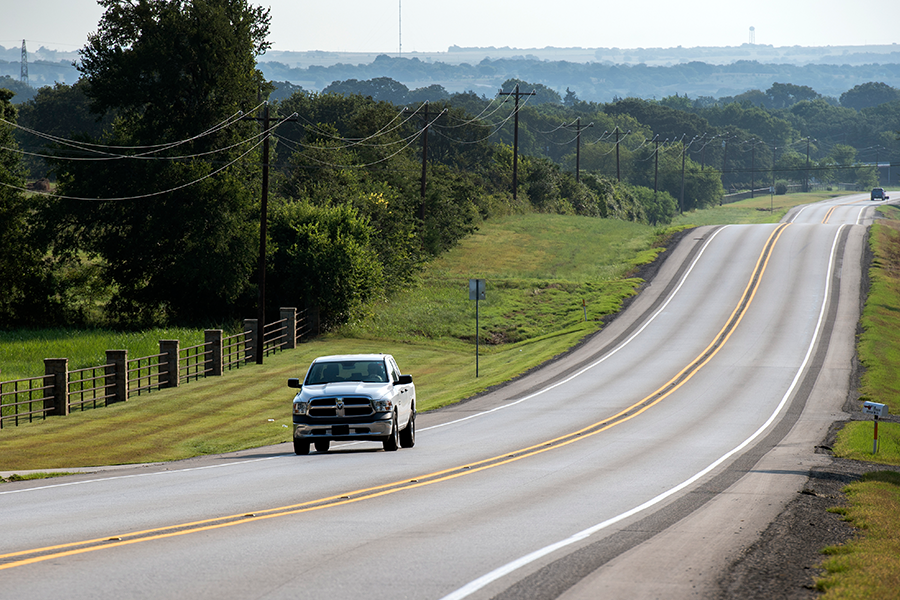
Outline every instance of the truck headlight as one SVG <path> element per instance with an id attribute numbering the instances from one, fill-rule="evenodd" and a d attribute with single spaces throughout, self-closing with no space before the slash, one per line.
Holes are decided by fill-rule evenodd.
<path id="1" fill-rule="evenodd" d="M 293 415 L 307 415 L 309 410 L 309 402 L 293 402 Z"/>
<path id="2" fill-rule="evenodd" d="M 387 398 L 380 398 L 372 401 L 373 408 L 375 412 L 390 412 L 393 408 L 393 404 L 391 399 Z"/>

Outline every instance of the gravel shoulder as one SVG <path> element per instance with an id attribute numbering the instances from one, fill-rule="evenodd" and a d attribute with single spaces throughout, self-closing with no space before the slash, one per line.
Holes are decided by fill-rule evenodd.
<path id="1" fill-rule="evenodd" d="M 718 592 L 710 597 L 724 600 L 728 599 L 763 598 L 771 600 L 796 600 L 816 598 L 822 594 L 814 588 L 815 579 L 824 573 L 820 566 L 825 557 L 820 553 L 824 548 L 845 543 L 857 535 L 857 530 L 828 509 L 846 504 L 843 488 L 858 479 L 866 472 L 885 469 L 885 465 L 836 458 L 832 457 L 829 465 L 812 468 L 807 483 L 752 545 L 743 550 L 740 555 L 726 570 L 717 583 Z"/>

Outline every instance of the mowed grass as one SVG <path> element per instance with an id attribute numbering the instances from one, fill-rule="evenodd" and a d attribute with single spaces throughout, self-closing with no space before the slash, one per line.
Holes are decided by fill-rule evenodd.
<path id="1" fill-rule="evenodd" d="M 395 355 L 402 368 L 415 376 L 419 410 L 428 410 L 467 398 L 509 380 L 562 353 L 599 328 L 601 317 L 616 311 L 641 281 L 632 277 L 636 266 L 653 259 L 661 250 L 657 244 L 666 232 L 646 225 L 580 217 L 549 215 L 526 215 L 490 221 L 422 273 L 419 283 L 372 307 L 366 317 L 294 350 L 267 357 L 264 365 L 249 365 L 225 375 L 135 397 L 124 403 L 2 430 L 3 451 L 0 455 L 0 471 L 49 469 L 173 460 L 205 454 L 225 452 L 290 441 L 290 391 L 286 386 L 286 378 L 303 376 L 310 361 L 318 355 L 360 352 L 387 352 Z M 475 303 L 467 298 L 469 278 L 487 279 L 487 300 L 479 302 L 480 340 L 479 377 L 475 377 Z M 148 351 L 130 351 L 130 356 L 158 353 L 158 339 L 180 337 L 172 332 L 150 332 Z M 734 210 L 735 220 L 747 210 L 741 202 L 715 209 L 718 215 Z M 60 345 L 45 351 L 48 356 L 74 355 Z M 688 215 L 704 222 L 705 210 Z M 33 361 L 42 374 L 42 356 L 35 356 Z M 101 365 L 104 347 L 94 352 L 100 361 Z M 107 341 L 112 349 L 126 345 Z"/>
<path id="2" fill-rule="evenodd" d="M 900 473 L 888 471 L 865 474 L 861 481 L 852 484 L 845 489 L 850 505 L 835 510 L 854 526 L 860 529 L 862 536 L 844 545 L 827 548 L 824 553 L 830 556 L 823 564 L 827 574 L 817 581 L 817 589 L 824 591 L 823 600 L 884 600 L 897 598 L 900 587 Z"/>
<path id="3" fill-rule="evenodd" d="M 202 330 L 179 328 L 160 328 L 136 332 L 119 332 L 106 330 L 51 329 L 0 331 L 0 380 L 4 381 L 44 375 L 43 358 L 69 358 L 69 369 L 77 369 L 106 364 L 105 350 L 128 350 L 129 359 L 159 354 L 159 340 L 180 340 L 182 348 L 203 343 L 204 335 Z"/>
<path id="4" fill-rule="evenodd" d="M 845 545 L 826 549 L 830 558 L 822 564 L 827 573 L 816 582 L 825 600 L 897 598 L 900 587 L 900 473 L 894 470 L 870 473 L 845 489 L 849 502 L 848 508 L 835 509 L 861 532 L 857 539 Z M 900 209 L 884 206 L 881 211 L 886 218 L 878 221 L 870 230 L 870 245 L 875 256 L 869 273 L 871 285 L 861 321 L 863 329 L 858 341 L 859 360 L 865 369 L 861 382 L 859 403 L 869 400 L 887 405 L 891 415 L 900 412 L 898 369 L 900 365 L 900 227 Z M 874 421 L 866 420 L 848 422 L 839 433 L 834 449 L 836 456 L 891 465 L 900 465 L 900 424 L 880 421 L 878 427 L 878 450 L 873 454 Z"/>
<path id="5" fill-rule="evenodd" d="M 419 284 L 395 296 L 391 302 L 375 304 L 367 318 L 293 350 L 268 357 L 263 365 L 249 365 L 220 377 L 193 382 L 176 389 L 156 391 L 110 407 L 4 429 L 0 471 L 59 468 L 172 460 L 290 441 L 290 391 L 286 386 L 286 378 L 304 376 L 307 365 L 316 355 L 361 352 L 387 352 L 395 355 L 402 368 L 415 376 L 420 411 L 435 408 L 471 396 L 510 379 L 563 352 L 600 327 L 598 318 L 618 309 L 622 299 L 634 293 L 638 280 L 628 276 L 638 264 L 652 259 L 661 249 L 654 246 L 662 232 L 645 225 L 549 215 L 531 215 L 485 223 L 480 232 L 424 272 Z M 478 378 L 475 377 L 475 303 L 468 299 L 469 276 L 489 279 L 487 300 L 479 303 L 482 329 Z"/>
<path id="6" fill-rule="evenodd" d="M 870 230 L 870 246 L 874 254 L 874 259 L 869 271 L 870 289 L 861 319 L 862 332 L 859 336 L 857 348 L 860 362 L 864 369 L 860 385 L 860 405 L 867 400 L 887 405 L 890 414 L 900 414 L 900 379 L 897 374 L 900 363 L 900 256 L 900 209 L 888 206 L 880 209 L 885 218 L 878 221 Z M 835 449 L 837 456 L 900 465 L 900 424 L 882 422 L 879 426 L 880 452 L 872 456 L 873 423 L 869 421 L 856 421 L 847 424 L 839 434 Z"/>
<path id="7" fill-rule="evenodd" d="M 802 205 L 858 193 L 845 191 L 823 191 L 819 192 L 796 193 L 781 195 L 765 195 L 699 211 L 692 211 L 676 217 L 673 221 L 673 226 L 692 225 L 696 226 L 707 225 L 776 223 L 792 208 Z"/>

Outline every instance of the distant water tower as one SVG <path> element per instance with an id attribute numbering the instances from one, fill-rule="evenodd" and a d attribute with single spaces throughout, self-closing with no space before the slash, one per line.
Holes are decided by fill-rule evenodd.
<path id="1" fill-rule="evenodd" d="M 755 44 L 755 27 L 753 26 L 752 25 L 749 29 L 750 43 L 751 45 Z"/>

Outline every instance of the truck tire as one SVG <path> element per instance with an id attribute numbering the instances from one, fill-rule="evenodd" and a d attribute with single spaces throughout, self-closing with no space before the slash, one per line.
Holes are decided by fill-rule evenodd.
<path id="1" fill-rule="evenodd" d="M 392 421 L 392 430 L 390 436 L 383 441 L 383 447 L 385 451 L 396 451 L 399 447 L 399 437 L 397 417 L 395 412 Z"/>
<path id="2" fill-rule="evenodd" d="M 305 441 L 300 441 L 295 439 L 293 442 L 294 447 L 294 451 L 296 455 L 308 455 L 310 449 L 309 442 Z"/>
<path id="3" fill-rule="evenodd" d="M 399 440 L 401 448 L 412 448 L 415 444 L 415 426 L 416 414 L 414 410 L 412 410 L 407 427 L 399 432 Z"/>

